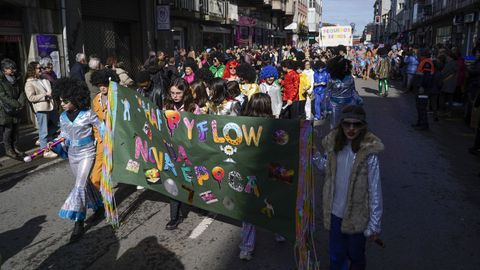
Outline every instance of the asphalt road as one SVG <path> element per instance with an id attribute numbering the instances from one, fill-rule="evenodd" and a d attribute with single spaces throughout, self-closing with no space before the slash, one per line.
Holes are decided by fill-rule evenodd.
<path id="1" fill-rule="evenodd" d="M 236 269 L 295 269 L 292 243 L 275 243 L 273 233 L 258 228 L 256 250 L 252 261 L 246 262 L 238 260 L 238 246 L 240 235 L 240 223 L 220 216 L 202 216 L 193 210 L 175 232 L 163 230 L 169 215 L 167 198 L 149 190 L 137 191 L 134 187 L 123 185 L 116 191 L 122 222 L 121 227 L 115 231 L 104 222 L 88 225 L 88 231 L 81 241 L 67 245 L 73 224 L 58 217 L 57 213 L 74 183 L 67 161 L 30 172 L 15 180 L 0 180 L 0 252 L 2 259 L 1 269 Z M 381 138 L 387 147 L 380 157 L 384 200 L 383 239 L 386 245 L 384 250 L 373 244 L 367 244 L 368 269 L 480 269 L 480 179 L 476 176 L 480 172 L 479 159 L 468 154 L 466 150 L 473 141 L 473 132 L 458 119 L 447 119 L 431 124 L 431 132 L 417 132 L 409 126 L 415 119 L 414 97 L 392 89 L 388 98 L 379 98 L 372 93 L 376 86 L 376 82 L 357 80 L 357 88 L 364 98 L 370 129 Z M 316 242 L 318 254 L 323 268 L 328 267 L 328 240 L 322 227 L 320 209 L 318 205 Z M 321 183 L 320 177 L 317 189 L 320 195 Z M 199 226 L 205 229 L 198 234 Z"/>

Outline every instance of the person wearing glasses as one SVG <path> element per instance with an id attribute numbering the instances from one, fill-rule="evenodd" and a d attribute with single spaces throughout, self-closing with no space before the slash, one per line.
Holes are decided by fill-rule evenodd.
<path id="1" fill-rule="evenodd" d="M 18 136 L 18 125 L 20 121 L 20 113 L 25 105 L 25 96 L 24 92 L 20 90 L 17 79 L 15 75 L 16 71 L 16 66 L 15 62 L 5 57 L 0 64 L 0 134 L 3 134 L 2 140 L 4 144 L 5 151 L 5 155 L 11 158 L 21 160 L 23 153 L 15 147 Z"/>
<path id="2" fill-rule="evenodd" d="M 329 232 L 330 269 L 350 269 L 362 269 L 366 268 L 365 253 L 366 240 L 377 240 L 381 230 L 381 222 L 383 207 L 378 154 L 383 150 L 384 146 L 380 139 L 368 130 L 365 111 L 361 106 L 349 105 L 342 110 L 341 122 L 321 141 L 325 152 L 321 169 L 325 169 L 325 179 L 323 189 L 323 214 L 324 226 Z"/>
<path id="3" fill-rule="evenodd" d="M 223 64 L 224 58 L 224 57 L 221 52 L 215 51 L 210 56 L 210 57 L 212 60 L 212 64 L 209 68 L 209 69 L 212 73 L 215 79 L 216 78 L 222 78 L 224 74 L 225 69 L 225 65 Z"/>
<path id="4" fill-rule="evenodd" d="M 60 117 L 60 122 L 61 132 L 59 138 L 63 137 L 65 141 L 53 147 L 49 144 L 50 149 L 57 152 L 63 157 L 68 157 L 69 162 L 75 181 L 73 188 L 64 203 L 59 212 L 59 216 L 64 219 L 68 219 L 74 222 L 74 227 L 70 238 L 70 242 L 78 241 L 83 235 L 85 231 L 84 224 L 87 214 L 87 208 L 91 208 L 96 212 L 103 213 L 103 205 L 100 192 L 95 188 L 89 179 L 90 172 L 95 161 L 96 151 L 94 133 L 94 127 L 98 130 L 103 130 L 103 123 L 91 109 L 90 92 L 85 82 L 71 78 L 60 78 L 56 83 L 53 90 L 54 97 L 60 100 L 63 111 Z M 97 218 L 100 214 L 94 214 Z"/>
<path id="5" fill-rule="evenodd" d="M 27 64 L 27 77 L 25 85 L 25 93 L 28 100 L 32 105 L 37 120 L 40 148 L 43 148 L 47 146 L 47 142 L 52 140 L 59 127 L 59 118 L 55 104 L 52 98 L 52 90 L 49 79 L 41 79 L 41 67 L 39 62 L 34 61 Z M 58 155 L 51 151 L 43 153 L 43 158 L 56 158 Z"/>
<path id="6" fill-rule="evenodd" d="M 235 60 L 229 60 L 231 61 L 227 62 L 225 70 L 223 75 L 223 79 L 227 81 L 234 81 L 239 82 L 240 80 L 240 79 L 237 74 L 237 68 L 239 65 L 239 63 Z"/>
<path id="7" fill-rule="evenodd" d="M 173 110 L 181 112 L 190 112 L 198 115 L 202 113 L 199 106 L 195 103 L 191 88 L 189 87 L 188 83 L 185 79 L 181 78 L 176 78 L 172 83 L 168 91 L 168 94 L 165 98 L 163 110 Z M 174 199 L 170 198 L 170 219 L 165 228 L 168 230 L 175 230 L 183 221 L 187 214 L 185 209 L 183 209 L 181 202 Z"/>

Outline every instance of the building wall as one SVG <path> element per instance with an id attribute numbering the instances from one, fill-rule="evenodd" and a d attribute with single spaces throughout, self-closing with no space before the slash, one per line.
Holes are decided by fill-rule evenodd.
<path id="1" fill-rule="evenodd" d="M 307 0 L 309 1 L 308 14 L 308 24 L 309 32 L 318 32 L 319 30 L 319 25 L 321 21 L 322 7 L 322 1 L 320 0 Z"/>

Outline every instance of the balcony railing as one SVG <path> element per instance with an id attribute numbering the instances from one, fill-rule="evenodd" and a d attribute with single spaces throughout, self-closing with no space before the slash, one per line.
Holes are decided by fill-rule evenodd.
<path id="1" fill-rule="evenodd" d="M 432 6 L 432 16 L 438 16 L 446 14 L 465 7 L 478 1 L 479 0 L 447 0 L 444 6 L 444 2 L 443 0 L 437 1 L 439 0 L 434 0 Z"/>
<path id="2" fill-rule="evenodd" d="M 174 0 L 174 8 L 179 9 L 185 9 L 191 11 L 195 11 L 199 12 L 200 10 L 199 0 Z"/>

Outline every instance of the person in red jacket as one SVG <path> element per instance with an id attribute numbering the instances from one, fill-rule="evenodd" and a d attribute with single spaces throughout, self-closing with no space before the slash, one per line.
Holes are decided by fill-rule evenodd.
<path id="1" fill-rule="evenodd" d="M 282 118 L 287 118 L 294 119 L 299 116 L 299 108 L 298 104 L 299 96 L 298 97 L 299 89 L 299 85 L 300 79 L 299 75 L 296 71 L 295 62 L 288 60 L 284 60 L 282 63 L 282 67 L 285 73 L 284 78 L 281 82 L 281 86 L 283 87 L 283 94 L 282 98 L 283 104 L 281 115 Z"/>

